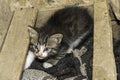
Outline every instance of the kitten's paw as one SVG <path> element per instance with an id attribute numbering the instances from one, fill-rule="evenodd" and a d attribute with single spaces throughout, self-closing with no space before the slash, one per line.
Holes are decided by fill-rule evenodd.
<path id="1" fill-rule="evenodd" d="M 45 68 L 49 68 L 53 66 L 52 64 L 48 63 L 44 62 L 46 63 L 43 63 L 43 67 Z"/>

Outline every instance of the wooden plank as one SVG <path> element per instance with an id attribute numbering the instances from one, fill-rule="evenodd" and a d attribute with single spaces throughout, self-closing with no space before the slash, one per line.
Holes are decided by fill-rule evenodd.
<path id="1" fill-rule="evenodd" d="M 58 8 L 60 8 L 59 6 L 57 9 L 53 9 L 49 10 L 46 9 L 42 11 L 43 10 L 39 9 L 38 16 L 36 23 L 36 27 L 40 27 L 43 26 L 43 25 L 54 12 L 58 10 Z M 84 4 L 84 9 L 85 8 L 88 9 L 89 12 L 92 17 L 93 15 L 93 11 L 94 13 L 93 9 L 93 5 L 87 5 L 85 6 Z M 77 5 L 79 6 L 83 6 L 83 5 Z"/>
<path id="2" fill-rule="evenodd" d="M 39 9 L 39 11 L 51 10 L 55 9 L 53 10 L 58 9 L 64 7 L 66 5 L 75 4 L 80 2 L 81 1 L 83 0 L 38 0 L 40 1 L 36 0 L 35 1 L 31 0 L 29 1 L 33 4 L 32 5 Z"/>
<path id="3" fill-rule="evenodd" d="M 17 10 L 15 13 L 12 21 L 7 35 L 2 49 L 0 55 L 0 79 L 3 80 L 19 80 L 20 78 L 20 77 L 22 70 L 25 59 L 25 57 L 27 50 L 29 42 L 29 37 L 27 27 L 29 25 L 33 26 L 35 22 L 36 16 L 37 11 L 33 9 L 24 9 L 22 10 Z"/>
<path id="4" fill-rule="evenodd" d="M 93 63 L 93 80 L 117 80 L 116 77 L 117 76 L 116 73 L 115 59 L 114 59 L 112 40 L 112 31 L 111 27 L 112 29 L 110 22 L 109 15 L 108 11 L 107 4 L 106 0 L 99 0 L 101 1 L 95 0 L 94 9 L 94 48 Z"/>
<path id="5" fill-rule="evenodd" d="M 120 0 L 110 0 L 111 2 L 112 7 L 114 11 L 117 18 L 118 19 L 120 20 Z"/>
<path id="6" fill-rule="evenodd" d="M 38 16 L 36 24 L 36 27 L 39 27 L 43 25 L 51 15 L 52 14 L 57 10 L 64 7 L 68 5 L 75 5 L 77 2 L 78 7 L 79 6 L 87 6 L 84 4 L 93 4 L 93 0 L 33 0 L 35 1 L 31 0 L 19 0 L 19 3 L 20 5 L 16 7 L 18 7 L 18 10 L 20 6 L 24 6 L 24 7 L 28 5 L 26 4 L 28 4 L 35 8 L 39 10 Z M 79 5 L 78 4 L 79 2 L 81 4 Z"/>
<path id="7" fill-rule="evenodd" d="M 13 13 L 10 9 L 10 4 L 11 0 L 0 0 L 0 52 L 2 47 L 2 46 L 4 42 L 4 40 L 6 36 L 10 23 L 13 15 Z"/>
<path id="8" fill-rule="evenodd" d="M 34 7 L 38 9 L 40 10 L 38 11 L 45 11 L 52 10 L 56 10 L 64 7 L 70 5 L 79 5 L 77 4 L 83 5 L 88 4 L 89 5 L 93 4 L 93 0 L 28 0 L 30 1 L 26 0 L 19 0 L 19 2 L 20 4 L 25 6 L 26 4 L 30 4 Z"/>
<path id="9" fill-rule="evenodd" d="M 36 27 L 40 27 L 44 25 L 44 24 L 49 18 L 56 10 L 51 10 L 47 11 L 39 11 L 38 15 L 37 18 L 38 16 L 36 23 Z"/>

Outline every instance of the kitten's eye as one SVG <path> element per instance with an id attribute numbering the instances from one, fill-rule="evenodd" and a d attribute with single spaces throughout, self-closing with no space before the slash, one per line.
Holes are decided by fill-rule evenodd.
<path id="1" fill-rule="evenodd" d="M 50 48 L 45 48 L 44 51 L 48 51 L 49 49 Z"/>
<path id="2" fill-rule="evenodd" d="M 36 43 L 32 46 L 36 49 L 38 49 L 38 43 Z"/>
<path id="3" fill-rule="evenodd" d="M 38 49 L 37 45 L 34 45 L 33 47 L 34 49 Z"/>
<path id="4" fill-rule="evenodd" d="M 39 49 L 37 48 L 39 47 L 35 46 L 34 45 L 35 49 Z"/>
<path id="5" fill-rule="evenodd" d="M 37 46 L 34 46 L 34 49 L 37 54 L 39 51 L 39 50 Z"/>
<path id="6" fill-rule="evenodd" d="M 37 45 L 34 45 L 33 48 L 37 54 L 38 51 L 39 52 Z"/>

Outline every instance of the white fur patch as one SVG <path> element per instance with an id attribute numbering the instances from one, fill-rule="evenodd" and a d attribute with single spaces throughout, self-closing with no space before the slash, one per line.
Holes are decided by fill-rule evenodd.
<path id="1" fill-rule="evenodd" d="M 38 52 L 37 56 L 41 55 L 41 56 L 37 58 L 42 59 L 43 59 L 48 56 L 48 52 L 43 50 L 45 49 L 45 45 L 39 45 L 39 47 L 38 47 L 40 51 Z"/>
<path id="2" fill-rule="evenodd" d="M 67 53 L 71 53 L 71 52 L 73 49 L 74 48 L 78 46 L 81 41 L 89 32 L 88 30 L 86 33 L 85 33 L 77 39 L 72 43 L 67 51 Z"/>
<path id="3" fill-rule="evenodd" d="M 26 61 L 24 66 L 24 70 L 28 68 L 31 64 L 35 58 L 35 55 L 32 53 L 34 52 L 28 51 L 28 56 L 27 54 Z"/>
<path id="4" fill-rule="evenodd" d="M 44 69 L 45 68 L 49 68 L 53 66 L 52 64 L 45 62 L 43 64 Z"/>
<path id="5" fill-rule="evenodd" d="M 78 46 L 78 45 L 81 41 L 89 32 L 88 30 L 87 32 L 86 32 L 73 42 L 70 46 L 73 48 L 77 46 Z"/>
<path id="6" fill-rule="evenodd" d="M 73 49 L 73 48 L 70 47 L 67 51 L 66 53 L 71 53 Z"/>

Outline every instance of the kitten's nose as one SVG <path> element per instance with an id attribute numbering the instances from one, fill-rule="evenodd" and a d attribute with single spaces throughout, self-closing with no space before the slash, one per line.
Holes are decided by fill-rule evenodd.
<path id="1" fill-rule="evenodd" d="M 41 51 L 40 53 L 39 51 L 38 56 L 41 57 L 42 55 Z"/>

